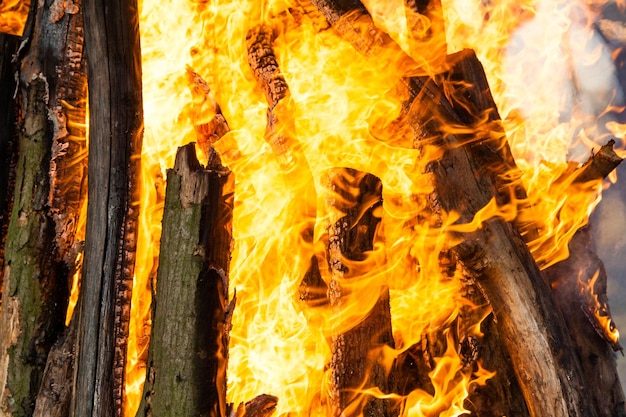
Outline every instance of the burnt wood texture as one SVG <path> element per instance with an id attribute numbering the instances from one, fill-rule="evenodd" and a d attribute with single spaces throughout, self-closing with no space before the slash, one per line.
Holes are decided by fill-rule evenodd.
<path id="1" fill-rule="evenodd" d="M 141 54 L 139 40 L 137 3 L 132 0 L 112 3 L 104 0 L 88 0 L 83 3 L 85 27 L 85 49 L 87 57 L 90 119 L 89 134 L 88 200 L 85 251 L 78 311 L 78 343 L 72 415 L 76 417 L 117 416 L 122 415 L 124 365 L 137 230 L 139 158 L 141 151 L 143 123 L 141 72 Z"/>
<path id="2" fill-rule="evenodd" d="M 12 416 L 32 415 L 38 390 L 50 348 L 61 334 L 68 301 L 70 269 L 76 255 L 75 236 L 84 178 L 81 168 L 85 134 L 80 127 L 84 122 L 84 113 L 79 112 L 86 94 L 84 62 L 82 52 L 82 21 L 78 4 L 59 11 L 49 2 L 33 2 L 20 53 L 18 103 L 21 107 L 15 171 L 15 194 L 5 245 L 3 307 L 0 317 L 2 365 L 0 369 L 0 409 Z"/>

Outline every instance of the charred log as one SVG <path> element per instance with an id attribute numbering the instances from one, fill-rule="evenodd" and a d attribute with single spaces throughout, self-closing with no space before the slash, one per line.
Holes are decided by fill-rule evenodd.
<path id="1" fill-rule="evenodd" d="M 235 411 L 234 408 L 228 417 L 270 417 L 275 411 L 278 400 L 278 398 L 274 396 L 265 394 L 262 394 L 257 397 L 245 403 L 241 403 Z"/>
<path id="2" fill-rule="evenodd" d="M 114 3 L 98 0 L 84 1 L 85 47 L 88 61 L 90 124 L 88 201 L 85 251 L 78 314 L 79 335 L 76 379 L 74 385 L 74 402 L 72 415 L 77 417 L 120 416 L 122 412 L 124 365 L 137 229 L 139 159 L 142 135 L 141 55 L 139 43 L 137 2 Z"/>
<path id="3" fill-rule="evenodd" d="M 582 366 L 584 382 L 587 389 L 589 400 L 597 410 L 599 416 L 626 416 L 625 400 L 615 365 L 614 350 L 622 350 L 618 340 L 617 328 L 611 316 L 607 294 L 607 273 L 603 263 L 597 255 L 592 242 L 590 226 L 585 226 L 577 231 L 568 245 L 570 255 L 567 259 L 549 267 L 544 272 L 552 287 L 555 301 L 561 310 Z M 614 141 L 610 140 L 608 144 L 601 147 L 584 165 L 574 172 L 573 188 L 580 185 L 588 188 L 590 183 L 596 185 L 612 172 L 622 160 L 613 150 Z"/>
<path id="4" fill-rule="evenodd" d="M 229 321 L 235 301 L 228 303 L 228 271 L 230 261 L 233 177 L 229 171 L 221 166 L 215 153 L 207 168 L 203 168 L 195 157 L 195 144 L 190 144 L 178 150 L 175 167 L 168 172 L 167 189 L 155 300 L 154 319 L 148 362 L 148 375 L 138 416 L 195 415 L 219 416 L 226 414 L 226 365 Z"/>
<path id="5" fill-rule="evenodd" d="M 3 340 L 2 356 L 8 363 L 9 372 L 3 371 L 2 380 L 1 408 L 12 415 L 31 415 L 49 350 L 62 331 L 68 300 L 69 269 L 63 260 L 69 260 L 74 252 L 70 250 L 74 239 L 81 198 L 81 185 L 85 177 L 80 170 L 69 166 L 76 161 L 80 166 L 85 137 L 80 128 L 84 121 L 84 114 L 68 114 L 63 106 L 80 107 L 85 95 L 85 75 L 82 52 L 82 20 L 77 5 L 66 10 L 59 10 L 49 3 L 33 3 L 25 43 L 21 56 L 20 85 L 23 119 L 21 127 L 15 185 L 16 191 L 11 222 L 8 229 L 6 244 L 4 296 L 7 308 L 2 310 L 1 327 L 13 326 L 12 336 Z M 64 71 L 72 71 L 72 78 Z"/>
<path id="6" fill-rule="evenodd" d="M 396 413 L 390 401 L 360 394 L 358 390 L 377 387 L 383 392 L 390 392 L 390 384 L 388 372 L 382 364 L 382 348 L 394 346 L 391 324 L 388 287 L 379 277 L 368 284 L 368 290 L 374 290 L 373 302 L 358 323 L 351 325 L 346 329 L 339 329 L 331 334 L 331 373 L 330 402 L 333 416 L 341 415 L 392 416 Z M 350 169 L 335 169 L 328 173 L 327 183 L 329 190 L 327 201 L 331 222 L 328 228 L 328 241 L 327 258 L 331 275 L 328 290 L 329 305 L 340 317 L 350 306 L 350 298 L 354 296 L 349 284 L 362 279 L 363 270 L 359 271 L 359 264 L 369 256 L 374 256 L 374 244 L 381 239 L 379 227 L 382 201 L 382 183 L 375 176 Z"/>

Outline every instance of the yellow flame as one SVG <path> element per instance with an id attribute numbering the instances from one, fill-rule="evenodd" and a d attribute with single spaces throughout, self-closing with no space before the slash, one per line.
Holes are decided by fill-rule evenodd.
<path id="1" fill-rule="evenodd" d="M 26 22 L 30 5 L 30 1 L 26 0 L 6 0 L 0 3 L 0 33 L 5 33 L 18 36 L 21 36 Z"/>
<path id="2" fill-rule="evenodd" d="M 426 167 L 443 153 L 431 143 L 414 150 L 410 130 L 396 123 L 406 96 L 401 80 L 407 70 L 405 59 L 368 59 L 331 30 L 320 30 L 319 20 L 304 13 L 297 1 L 220 0 L 208 3 L 168 0 L 157 2 L 142 1 L 141 20 L 146 134 L 142 159 L 142 207 L 128 356 L 126 415 L 133 415 L 139 403 L 150 323 L 149 307 L 158 251 L 165 168 L 172 165 L 176 147 L 195 139 L 194 126 L 214 117 L 215 109 L 194 99 L 188 88 L 187 66 L 208 82 L 231 130 L 214 145 L 236 178 L 233 229 L 235 243 L 230 273 L 231 291 L 238 291 L 230 342 L 227 400 L 237 405 L 265 392 L 279 397 L 276 415 L 324 415 L 327 411 L 329 335 L 348 330 L 365 316 L 382 292 L 389 289 L 393 330 L 398 349 L 383 349 L 383 362 L 389 364 L 403 350 L 420 341 L 427 331 L 449 327 L 461 310 L 476 308 L 461 295 L 460 271 L 446 271 L 442 259 L 460 233 L 474 230 L 493 217 L 530 222 L 541 230 L 539 239 L 530 243 L 535 257 L 544 267 L 564 257 L 571 234 L 585 222 L 598 197 L 597 187 L 573 186 L 573 180 L 563 180 L 567 158 L 587 155 L 596 142 L 624 127 L 613 121 L 600 126 L 594 123 L 602 105 L 613 105 L 604 86 L 584 85 L 580 77 L 592 67 L 605 64 L 602 46 L 593 45 L 592 10 L 583 3 L 563 3 L 534 0 L 478 2 L 451 0 L 443 3 L 447 40 L 437 28 L 444 27 L 437 12 L 420 16 L 400 2 L 364 1 L 375 21 L 428 74 L 444 70 L 445 41 L 449 52 L 474 47 L 485 68 L 510 143 L 531 199 L 499 207 L 493 199 L 469 224 L 457 225 L 455 213 L 428 213 L 426 203 L 433 186 Z M 314 252 L 319 260 L 325 259 L 327 227 L 339 215 L 325 204 L 323 178 L 328 169 L 344 166 L 376 175 L 383 183 L 382 232 L 385 244 L 377 244 L 362 261 L 349 265 L 360 272 L 359 280 L 341 282 L 349 295 L 343 308 L 299 301 L 298 292 Z M 276 34 L 274 49 L 290 93 L 275 109 L 306 157 L 318 196 L 313 246 L 302 238 L 302 227 L 311 220 L 300 194 L 303 179 L 286 176 L 271 146 L 265 141 L 268 104 L 249 67 L 245 40 L 249 30 L 262 23 L 272 26 Z M 469 387 L 494 375 L 480 368 L 474 375 L 465 373 L 449 332 L 446 351 L 430 374 L 436 395 L 417 390 L 403 399 L 405 416 L 462 415 Z M 576 97 L 592 94 L 596 99 L 589 108 L 576 102 Z M 321 261 L 321 275 L 328 284 L 330 269 Z M 479 322 L 465 325 L 479 337 Z M 488 122 L 476 128 L 491 132 Z"/>

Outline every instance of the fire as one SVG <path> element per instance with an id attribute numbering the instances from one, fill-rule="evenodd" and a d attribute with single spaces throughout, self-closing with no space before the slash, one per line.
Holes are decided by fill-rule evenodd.
<path id="1" fill-rule="evenodd" d="M 0 3 L 0 33 L 7 33 L 13 35 L 21 36 L 26 22 L 30 5 L 30 0 L 7 0 Z"/>
<path id="2" fill-rule="evenodd" d="M 406 73 L 406 61 L 368 59 L 318 19 L 307 15 L 297 1 L 222 0 L 208 3 L 144 0 L 141 5 L 141 34 L 146 132 L 143 144 L 141 218 L 129 340 L 125 415 L 133 416 L 140 400 L 150 326 L 150 300 L 153 293 L 163 205 L 164 170 L 172 166 L 176 147 L 197 139 L 193 128 L 214 118 L 216 108 L 193 97 L 187 73 L 191 69 L 207 82 L 232 130 L 213 145 L 236 177 L 233 231 L 235 242 L 230 274 L 230 288 L 238 292 L 229 346 L 228 401 L 236 405 L 264 393 L 279 397 L 276 415 L 326 415 L 330 377 L 327 367 L 331 353 L 328 341 L 332 335 L 349 330 L 363 320 L 382 292 L 389 290 L 395 347 L 376 352 L 387 367 L 428 333 L 443 328 L 446 344 L 429 375 L 435 393 L 418 390 L 403 396 L 365 389 L 362 393 L 403 402 L 402 416 L 461 415 L 466 411 L 463 404 L 474 384 L 482 384 L 493 375 L 478 364 L 475 370 L 466 370 L 456 342 L 448 329 L 465 316 L 479 317 L 462 326 L 465 334 L 480 338 L 479 323 L 488 312 L 462 296 L 463 273 L 442 268 L 442 256 L 454 243 L 453 233 L 473 230 L 494 216 L 537 224 L 542 235 L 529 245 L 542 268 L 567 257 L 567 240 L 583 224 L 600 197 L 597 183 L 572 193 L 572 180 L 564 179 L 568 159 L 589 155 L 608 135 L 624 129 L 614 120 L 595 122 L 607 107 L 621 99 L 603 86 L 583 85 L 584 71 L 608 64 L 602 46 L 595 43 L 591 26 L 594 11 L 584 3 L 504 0 L 485 3 L 451 0 L 443 3 L 444 14 L 419 15 L 404 7 L 404 2 L 364 2 L 377 22 L 426 73 L 437 74 L 445 69 L 441 51 L 447 40 L 448 52 L 473 47 L 484 65 L 510 143 L 531 200 L 500 207 L 493 200 L 467 225 L 454 224 L 456 213 L 442 213 L 436 216 L 424 212 L 424 200 L 432 191 L 432 180 L 425 174 L 428 163 L 440 157 L 442 151 L 429 143 L 415 150 L 406 130 L 396 125 L 406 94 L 399 86 Z M 350 290 L 341 307 L 299 301 L 299 288 L 315 253 L 326 285 L 333 274 L 325 262 L 327 228 L 342 215 L 329 205 L 326 173 L 340 166 L 375 175 L 382 181 L 383 205 L 376 213 L 382 220 L 373 249 L 349 267 L 359 273 L 359 280 L 339 281 Z M 284 165 L 265 140 L 267 101 L 248 67 L 245 35 L 260 23 L 271 26 L 276 34 L 274 49 L 290 94 L 274 109 L 307 160 L 318 197 L 313 220 L 310 206 L 301 197 L 303 179 L 284 174 Z M 575 103 L 572 90 L 597 98 L 591 108 Z M 302 229 L 314 220 L 314 243 L 302 238 Z M 554 33 L 534 30 L 550 27 Z"/>

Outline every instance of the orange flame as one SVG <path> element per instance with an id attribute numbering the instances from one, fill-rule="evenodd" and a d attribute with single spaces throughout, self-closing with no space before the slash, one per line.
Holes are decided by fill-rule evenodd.
<path id="1" fill-rule="evenodd" d="M 403 61 L 366 59 L 332 30 L 320 30 L 319 22 L 302 12 L 300 4 L 288 1 L 220 0 L 209 4 L 168 0 L 157 2 L 142 1 L 141 20 L 146 134 L 143 155 L 142 209 L 128 356 L 126 415 L 133 415 L 139 402 L 150 323 L 149 307 L 159 243 L 164 168 L 172 165 L 175 147 L 196 139 L 193 126 L 213 119 L 216 110 L 206 102 L 197 102 L 188 90 L 187 65 L 207 81 L 232 130 L 213 145 L 236 177 L 233 231 L 235 242 L 230 275 L 232 291 L 238 291 L 230 342 L 228 401 L 237 405 L 265 392 L 279 397 L 276 415 L 325 414 L 328 386 L 329 336 L 349 329 L 365 316 L 382 290 L 389 288 L 393 331 L 399 350 L 383 349 L 383 362 L 389 365 L 402 350 L 420 341 L 427 330 L 448 328 L 461 310 L 476 308 L 461 295 L 460 271 L 450 274 L 443 270 L 440 255 L 454 245 L 453 233 L 474 230 L 491 218 L 520 219 L 519 205 L 533 207 L 525 219 L 540 226 L 542 238 L 531 244 L 534 256 L 544 267 L 563 258 L 569 237 L 585 220 L 598 199 L 595 189 L 576 192 L 574 197 L 560 198 L 572 193 L 571 181 L 559 181 L 571 156 L 588 155 L 596 140 L 625 129 L 614 119 L 600 126 L 594 119 L 620 97 L 603 86 L 583 84 L 583 72 L 607 63 L 602 46 L 595 43 L 591 26 L 594 12 L 583 3 L 561 4 L 536 0 L 471 3 L 466 0 L 452 0 L 443 4 L 447 39 L 426 29 L 443 27 L 438 15 L 417 15 L 399 2 L 365 2 L 375 20 L 421 68 L 432 74 L 443 70 L 441 48 L 447 43 L 449 51 L 473 47 L 484 65 L 509 140 L 531 200 L 500 207 L 493 201 L 481 210 L 470 224 L 457 225 L 455 213 L 427 214 L 425 201 L 434 187 L 425 167 L 443 152 L 431 144 L 413 150 L 408 130 L 396 125 L 406 94 L 398 85 L 408 69 Z M 324 172 L 335 167 L 349 167 L 378 176 L 383 184 L 382 232 L 385 240 L 354 268 L 362 272 L 359 282 L 352 282 L 345 308 L 337 310 L 325 304 L 303 304 L 298 297 L 299 285 L 309 266 L 311 252 L 324 259 L 326 227 L 337 213 L 325 213 L 322 197 L 318 199 L 313 249 L 301 236 L 302 225 L 309 221 L 297 185 L 303 179 L 284 177 L 277 157 L 265 140 L 267 102 L 248 66 L 245 38 L 250 29 L 262 23 L 276 28 L 275 52 L 290 92 L 289 105 L 276 107 L 282 118 L 289 118 L 292 131 L 309 163 L 318 195 L 322 196 Z M 403 416 L 461 415 L 471 384 L 484 384 L 493 374 L 481 368 L 473 374 L 465 372 L 449 331 L 446 351 L 429 375 L 435 389 L 434 396 L 418 390 L 403 398 Z M 589 107 L 576 102 L 577 97 L 596 97 Z M 321 274 L 328 283 L 329 270 L 320 263 Z M 469 323 L 475 334 L 479 335 L 479 323 Z M 374 396 L 395 396 L 370 391 Z"/>
<path id="2" fill-rule="evenodd" d="M 30 0 L 6 0 L 0 3 L 0 33 L 5 33 L 18 36 L 21 36 L 25 26 L 30 6 Z"/>

